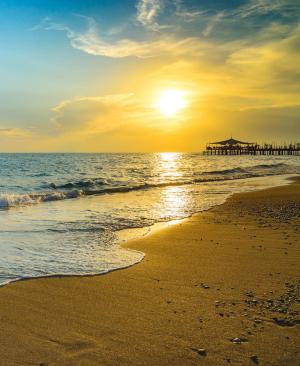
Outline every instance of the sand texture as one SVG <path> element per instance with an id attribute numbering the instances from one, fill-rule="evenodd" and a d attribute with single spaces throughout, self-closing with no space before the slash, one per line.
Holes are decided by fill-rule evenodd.
<path id="1" fill-rule="evenodd" d="M 238 365 L 293 366 L 300 365 L 300 300 L 300 185 L 299 180 L 291 185 L 253 193 L 235 195 L 225 204 L 164 229 L 159 230 L 144 238 L 126 244 L 131 248 L 146 252 L 146 257 L 142 262 L 130 268 L 101 276 L 89 277 L 52 278 L 16 282 L 0 289 L 0 365 L 36 365 L 137 366 Z"/>

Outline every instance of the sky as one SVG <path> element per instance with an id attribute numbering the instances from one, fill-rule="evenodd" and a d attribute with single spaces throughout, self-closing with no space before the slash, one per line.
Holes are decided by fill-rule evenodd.
<path id="1" fill-rule="evenodd" d="M 300 141 L 300 0 L 75 0 L 0 0 L 0 152 L 141 152 L 164 151 L 201 151 L 207 142 L 230 137 L 248 141 L 269 142 L 280 142 Z"/>

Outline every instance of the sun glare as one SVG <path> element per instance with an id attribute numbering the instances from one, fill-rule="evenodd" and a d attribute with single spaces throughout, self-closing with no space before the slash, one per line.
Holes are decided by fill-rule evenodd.
<path id="1" fill-rule="evenodd" d="M 170 89 L 168 90 L 164 90 L 164 91 L 160 93 L 158 100 L 157 106 L 158 108 L 162 114 L 169 117 L 174 116 L 179 112 L 186 107 L 187 103 L 185 97 L 185 92 L 183 91 L 178 90 L 174 89 Z"/>

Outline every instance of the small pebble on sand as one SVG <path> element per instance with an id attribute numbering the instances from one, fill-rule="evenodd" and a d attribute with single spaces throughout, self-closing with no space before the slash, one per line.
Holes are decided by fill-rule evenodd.
<path id="1" fill-rule="evenodd" d="M 235 344 L 241 344 L 248 341 L 247 340 L 246 338 L 240 338 L 236 337 L 236 338 L 231 339 L 231 342 Z"/>
<path id="2" fill-rule="evenodd" d="M 206 356 L 207 354 L 206 350 L 202 348 L 192 348 L 193 351 L 198 353 L 198 354 L 202 356 Z"/>
<path id="3" fill-rule="evenodd" d="M 259 364 L 259 360 L 257 356 L 255 355 L 254 355 L 250 357 L 250 359 L 253 363 L 258 364 Z"/>

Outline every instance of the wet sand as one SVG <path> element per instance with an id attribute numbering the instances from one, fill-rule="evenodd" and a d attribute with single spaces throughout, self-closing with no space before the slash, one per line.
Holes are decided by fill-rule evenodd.
<path id="1" fill-rule="evenodd" d="M 146 256 L 142 262 L 128 269 L 113 272 L 104 276 L 87 277 L 53 278 L 16 282 L 0 289 L 0 365 L 88 365 L 134 366 L 237 365 L 295 366 L 300 364 L 300 269 L 300 179 L 291 185 L 258 192 L 237 195 L 228 200 L 226 204 L 196 215 L 178 224 L 159 230 L 144 238 L 126 243 L 128 247 L 145 252 Z"/>

